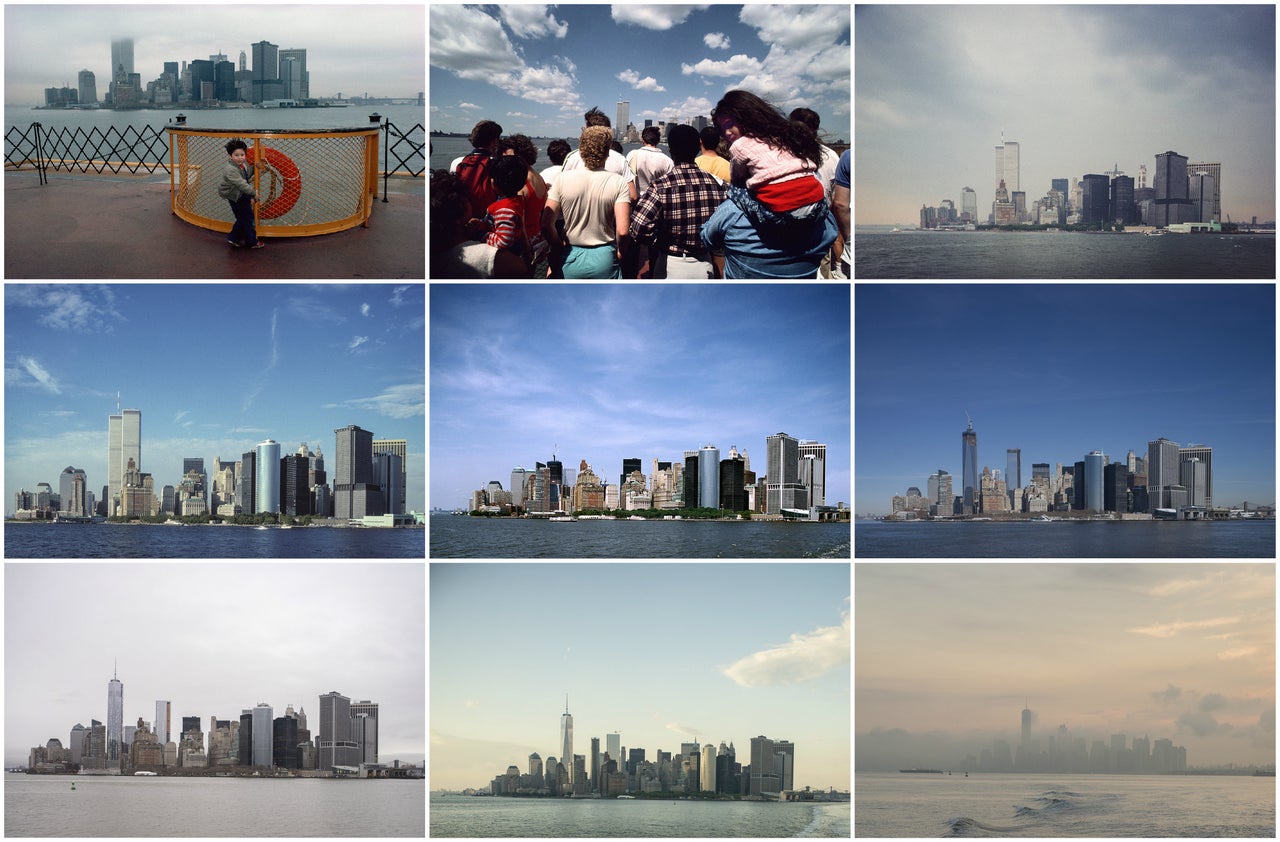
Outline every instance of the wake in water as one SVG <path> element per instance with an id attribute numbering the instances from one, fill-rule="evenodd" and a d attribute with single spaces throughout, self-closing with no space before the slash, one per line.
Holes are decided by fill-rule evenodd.
<path id="1" fill-rule="evenodd" d="M 1015 806 L 1014 817 L 1018 824 L 1011 826 L 998 826 L 985 824 L 970 817 L 959 817 L 946 820 L 946 829 L 941 835 L 945 837 L 986 836 L 1054 836 L 1059 834 L 1040 829 L 1069 819 L 1066 818 L 1088 807 L 1082 794 L 1064 790 L 1048 790 L 1032 799 L 1032 804 Z"/>

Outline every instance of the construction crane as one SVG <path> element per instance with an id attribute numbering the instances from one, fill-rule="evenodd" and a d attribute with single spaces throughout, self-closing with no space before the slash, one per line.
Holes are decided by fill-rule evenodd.
<path id="1" fill-rule="evenodd" d="M 968 429 L 971 430 L 972 428 L 972 419 L 967 412 L 967 410 L 965 410 L 966 417 L 968 422 Z"/>

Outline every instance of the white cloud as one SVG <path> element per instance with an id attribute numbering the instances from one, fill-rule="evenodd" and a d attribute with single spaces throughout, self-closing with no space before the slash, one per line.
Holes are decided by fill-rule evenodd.
<path id="1" fill-rule="evenodd" d="M 1222 617 L 1196 621 L 1181 621 L 1128 629 L 1130 633 L 1141 634 L 1159 638 L 1166 638 L 1173 637 L 1183 630 L 1190 629 L 1211 628 L 1240 622 L 1240 617 Z"/>
<path id="2" fill-rule="evenodd" d="M 362 303 L 360 306 L 360 311 L 363 316 L 368 317 L 371 309 L 369 303 Z"/>
<path id="3" fill-rule="evenodd" d="M 717 32 L 709 33 L 704 36 L 704 42 L 709 48 L 718 49 L 728 49 L 730 46 L 730 39 L 722 33 Z"/>
<path id="4" fill-rule="evenodd" d="M 532 115 L 517 111 L 510 111 L 505 113 L 507 117 L 513 117 L 523 119 L 538 119 L 536 115 Z"/>
<path id="5" fill-rule="evenodd" d="M 388 387 L 380 394 L 373 397 L 352 399 L 338 404 L 326 404 L 324 408 L 336 408 L 343 407 L 364 410 L 399 419 L 425 414 L 425 383 L 417 382 Z"/>
<path id="6" fill-rule="evenodd" d="M 848 7 L 828 6 L 790 6 L 744 5 L 739 17 L 740 22 L 757 28 L 759 36 L 764 43 L 781 46 L 791 50 L 812 50 L 834 43 L 848 26 Z"/>
<path id="7" fill-rule="evenodd" d="M 618 74 L 616 78 L 631 85 L 634 90 L 660 92 L 666 92 L 665 87 L 659 85 L 653 77 L 646 77 L 641 79 L 638 73 L 629 68 Z"/>
<path id="8" fill-rule="evenodd" d="M 411 288 L 408 284 L 394 287 L 390 302 L 393 306 L 398 307 L 404 303 L 404 294 Z"/>
<path id="9" fill-rule="evenodd" d="M 368 341 L 368 337 L 362 336 L 354 336 L 348 347 L 349 352 L 355 350 Z"/>
<path id="10" fill-rule="evenodd" d="M 517 37 L 528 39 L 553 35 L 560 40 L 566 36 L 568 29 L 568 24 L 557 21 L 548 6 L 543 5 L 505 4 L 498 7 L 503 20 Z"/>
<path id="11" fill-rule="evenodd" d="M 54 394 L 61 394 L 61 387 L 56 377 L 46 370 L 39 361 L 31 357 L 19 356 L 17 362 L 27 374 L 46 390 Z"/>
<path id="12" fill-rule="evenodd" d="M 725 61 L 715 61 L 708 59 L 703 59 L 695 65 L 682 64 L 681 68 L 684 75 L 697 74 L 708 76 L 725 77 L 739 76 L 743 74 L 758 72 L 762 66 L 759 61 L 744 54 L 738 54 Z"/>
<path id="13" fill-rule="evenodd" d="M 843 615 L 841 625 L 818 628 L 806 634 L 793 634 L 787 643 L 746 656 L 722 671 L 725 675 L 741 686 L 758 687 L 801 683 L 815 679 L 828 672 L 850 663 L 851 636 L 851 615 L 847 612 Z"/>
<path id="14" fill-rule="evenodd" d="M 708 4 L 682 5 L 672 5 L 614 4 L 611 8 L 612 17 L 615 22 L 623 24 L 632 24 L 649 29 L 664 31 L 684 22 L 693 11 L 708 8 Z"/>
<path id="15" fill-rule="evenodd" d="M 480 110 L 482 106 L 475 104 L 467 102 L 461 102 L 457 107 L 470 110 Z"/>

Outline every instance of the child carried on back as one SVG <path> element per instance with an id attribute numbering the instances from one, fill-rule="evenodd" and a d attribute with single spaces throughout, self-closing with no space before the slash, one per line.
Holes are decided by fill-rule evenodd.
<path id="1" fill-rule="evenodd" d="M 487 231 L 486 244 L 510 251 L 528 262 L 533 254 L 525 229 L 524 220 L 524 200 L 517 195 L 525 185 L 528 167 L 514 156 L 499 156 L 490 163 L 490 175 L 499 199 L 488 206 L 484 220 L 471 220 L 472 227 Z"/>

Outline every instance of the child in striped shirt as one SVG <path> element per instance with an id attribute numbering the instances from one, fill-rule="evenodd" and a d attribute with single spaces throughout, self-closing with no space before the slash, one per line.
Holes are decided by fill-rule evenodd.
<path id="1" fill-rule="evenodd" d="M 525 185 L 528 168 L 523 162 L 514 156 L 501 156 L 492 160 L 490 174 L 499 199 L 488 207 L 484 220 L 480 223 L 487 232 L 487 245 L 508 250 L 529 262 L 532 251 L 524 226 L 524 200 L 517 195 Z"/>

